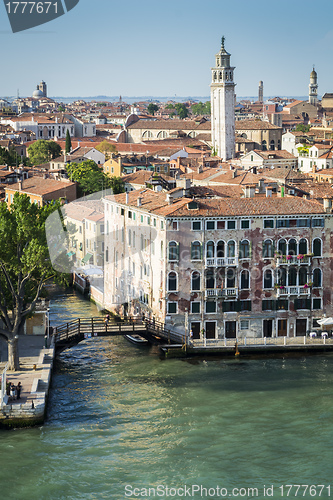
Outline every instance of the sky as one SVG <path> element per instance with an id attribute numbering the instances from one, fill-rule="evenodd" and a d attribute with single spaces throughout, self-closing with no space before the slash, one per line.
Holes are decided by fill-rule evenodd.
<path id="1" fill-rule="evenodd" d="M 226 36 L 225 47 L 231 55 L 231 62 L 235 68 L 236 96 L 257 96 L 259 80 L 264 81 L 264 96 L 308 96 L 309 77 L 314 65 L 318 75 L 318 93 L 320 97 L 326 92 L 333 92 L 333 0 L 278 0 L 125 0 L 82 0 L 70 11 L 54 20 L 35 28 L 12 34 L 5 6 L 6 0 L 0 3 L 0 26 L 1 64 L 0 97 L 30 96 L 42 79 L 48 84 L 48 96 L 156 96 L 210 96 L 211 68 L 215 63 L 215 55 L 220 49 L 222 35 Z"/>

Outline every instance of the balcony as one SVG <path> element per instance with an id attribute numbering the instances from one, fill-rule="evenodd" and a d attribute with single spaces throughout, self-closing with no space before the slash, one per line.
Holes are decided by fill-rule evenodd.
<path id="1" fill-rule="evenodd" d="M 216 297 L 221 298 L 237 298 L 238 296 L 238 288 L 216 288 L 212 289 L 206 289 L 205 292 L 205 297 L 208 298 Z"/>
<path id="2" fill-rule="evenodd" d="M 238 266 L 238 257 L 228 257 L 220 258 L 222 257 L 219 257 L 215 258 L 207 258 L 205 259 L 205 263 L 206 267 L 221 267 L 234 266 Z"/>
<path id="3" fill-rule="evenodd" d="M 287 297 L 291 295 L 299 296 L 303 296 L 306 297 L 310 295 L 310 290 L 311 290 L 310 286 L 305 288 L 303 284 L 302 286 L 286 286 L 282 288 L 277 288 L 277 297 Z"/>
<path id="4" fill-rule="evenodd" d="M 311 262 L 311 257 L 306 255 L 302 256 L 302 259 L 300 256 L 292 255 L 289 255 L 285 256 L 277 256 L 276 259 L 276 265 L 278 266 L 285 265 L 289 266 L 290 265 L 309 265 Z"/>

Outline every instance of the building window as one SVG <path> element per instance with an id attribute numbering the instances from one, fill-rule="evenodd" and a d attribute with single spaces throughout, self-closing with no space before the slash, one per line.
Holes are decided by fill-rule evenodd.
<path id="1" fill-rule="evenodd" d="M 241 220 L 241 229 L 249 229 L 250 227 L 250 221 L 248 220 Z"/>
<path id="2" fill-rule="evenodd" d="M 228 220 L 227 223 L 227 229 L 236 229 L 236 221 L 234 220 Z"/>
<path id="3" fill-rule="evenodd" d="M 194 271 L 191 276 L 191 290 L 194 291 L 200 291 L 201 287 L 201 277 L 199 272 L 198 271 Z"/>
<path id="4" fill-rule="evenodd" d="M 322 286 L 322 274 L 321 269 L 317 268 L 313 270 L 313 287 L 318 288 Z"/>
<path id="5" fill-rule="evenodd" d="M 322 243 L 321 239 L 317 238 L 316 237 L 313 241 L 313 251 L 314 257 L 321 257 L 322 255 Z"/>
<path id="6" fill-rule="evenodd" d="M 308 253 L 308 244 L 306 239 L 302 238 L 299 242 L 299 254 L 304 255 Z"/>
<path id="7" fill-rule="evenodd" d="M 170 243 L 169 241 L 168 252 L 168 260 L 171 261 L 178 261 L 179 259 L 179 245 L 177 242 L 173 241 L 171 241 Z"/>
<path id="8" fill-rule="evenodd" d="M 240 301 L 240 311 L 251 311 L 251 301 L 249 300 L 242 300 L 244 301 Z"/>
<path id="9" fill-rule="evenodd" d="M 168 291 L 177 291 L 177 274 L 174 272 L 170 272 L 168 275 Z"/>
<path id="10" fill-rule="evenodd" d="M 263 244 L 263 258 L 273 258 L 274 254 L 274 245 L 272 240 L 265 240 Z"/>
<path id="11" fill-rule="evenodd" d="M 214 258 L 215 256 L 215 245 L 213 241 L 208 241 L 206 247 L 206 258 Z"/>
<path id="12" fill-rule="evenodd" d="M 202 258 L 202 246 L 200 242 L 199 241 L 195 241 L 191 243 L 191 260 L 201 260 Z"/>
<path id="13" fill-rule="evenodd" d="M 225 229 L 225 221 L 223 220 L 218 220 L 217 223 L 217 229 Z"/>
<path id="14" fill-rule="evenodd" d="M 208 270 L 206 273 L 206 288 L 209 289 L 214 289 L 215 287 L 215 282 L 214 271 L 212 270 Z"/>
<path id="15" fill-rule="evenodd" d="M 220 240 L 217 244 L 217 257 L 220 258 L 224 258 L 225 256 L 225 245 L 224 241 Z"/>
<path id="16" fill-rule="evenodd" d="M 250 325 L 250 324 L 249 320 L 241 320 L 240 323 L 240 330 L 248 330 Z"/>
<path id="17" fill-rule="evenodd" d="M 177 314 L 178 305 L 177 302 L 168 302 L 167 305 L 167 313 L 170 314 Z"/>
<path id="18" fill-rule="evenodd" d="M 250 246 L 249 241 L 245 240 L 242 240 L 240 244 L 239 251 L 239 255 L 240 259 L 245 259 L 250 257 Z"/>
<path id="19" fill-rule="evenodd" d="M 272 300 L 262 300 L 262 311 L 273 310 L 274 310 L 274 301 Z"/>
<path id="20" fill-rule="evenodd" d="M 196 301 L 197 302 L 191 302 L 191 313 L 194 314 L 200 313 L 200 304 L 201 306 L 200 302 Z"/>
<path id="21" fill-rule="evenodd" d="M 192 231 L 201 231 L 201 221 L 192 221 Z"/>
<path id="22" fill-rule="evenodd" d="M 206 313 L 216 313 L 216 302 L 214 301 L 207 301 L 206 304 Z"/>
<path id="23" fill-rule="evenodd" d="M 312 227 L 324 227 L 324 219 L 312 219 Z"/>
<path id="24" fill-rule="evenodd" d="M 250 288 L 249 283 L 249 272 L 248 270 L 244 270 L 241 272 L 240 287 L 242 289 L 248 289 Z"/>
<path id="25" fill-rule="evenodd" d="M 298 298 L 300 299 L 295 299 L 294 304 L 294 308 L 295 310 L 304 309 L 310 309 L 311 305 L 311 303 L 310 299 L 306 298 Z"/>
<path id="26" fill-rule="evenodd" d="M 227 257 L 235 257 L 236 247 L 235 242 L 232 240 L 230 240 L 227 245 Z"/>
<path id="27" fill-rule="evenodd" d="M 322 299 L 320 298 L 313 298 L 313 309 L 322 309 Z"/>
<path id="28" fill-rule="evenodd" d="M 207 221 L 206 224 L 206 229 L 209 230 L 215 230 L 215 221 L 213 220 L 211 221 Z"/>
<path id="29" fill-rule="evenodd" d="M 171 230 L 179 231 L 178 230 L 178 221 L 172 221 L 171 224 Z"/>
<path id="30" fill-rule="evenodd" d="M 268 229 L 269 228 L 274 228 L 274 219 L 264 219 L 264 228 Z"/>
<path id="31" fill-rule="evenodd" d="M 265 289 L 269 289 L 273 288 L 273 273 L 271 269 L 267 269 L 264 273 L 264 279 L 263 288 Z"/>

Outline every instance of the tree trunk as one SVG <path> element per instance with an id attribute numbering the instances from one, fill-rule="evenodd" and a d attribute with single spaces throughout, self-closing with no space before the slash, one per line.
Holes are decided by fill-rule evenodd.
<path id="1" fill-rule="evenodd" d="M 16 336 L 13 338 L 8 339 L 8 370 L 14 371 L 18 371 L 20 368 L 19 363 L 18 342 L 18 336 Z"/>

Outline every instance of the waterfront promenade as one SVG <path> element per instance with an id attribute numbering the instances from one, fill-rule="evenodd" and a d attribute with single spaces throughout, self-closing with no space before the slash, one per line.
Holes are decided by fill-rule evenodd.
<path id="1" fill-rule="evenodd" d="M 21 335 L 19 339 L 20 370 L 15 372 L 7 370 L 6 376 L 7 382 L 11 382 L 16 386 L 20 381 L 22 386 L 21 398 L 13 400 L 9 399 L 2 407 L 0 413 L 0 427 L 14 427 L 35 425 L 43 423 L 45 416 L 48 394 L 52 371 L 54 355 L 54 348 L 45 348 L 45 341 L 43 336 L 33 336 Z M 0 363 L 1 373 L 6 365 L 6 359 Z"/>

